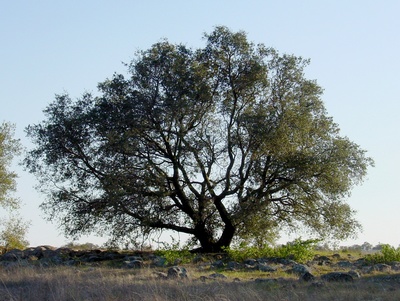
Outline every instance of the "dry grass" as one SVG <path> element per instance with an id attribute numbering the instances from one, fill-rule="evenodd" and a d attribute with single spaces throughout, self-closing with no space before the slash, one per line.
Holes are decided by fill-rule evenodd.
<path id="1" fill-rule="evenodd" d="M 208 280 L 204 283 L 198 279 L 198 272 L 189 270 L 194 278 L 184 281 L 162 280 L 157 278 L 151 269 L 129 270 L 100 267 L 57 267 L 47 268 L 23 266 L 15 266 L 10 269 L 1 268 L 0 273 L 0 300 L 14 301 L 19 300 L 55 300 L 59 301 L 74 300 L 156 300 L 160 301 L 169 300 L 238 300 L 269 300 L 273 301 L 312 300 L 368 300 L 372 301 L 385 300 L 400 300 L 400 278 L 393 274 L 389 277 L 375 276 L 368 278 L 363 278 L 352 283 L 327 283 L 321 286 L 304 283 L 294 279 L 282 279 L 276 282 L 266 283 L 257 283 L 247 274 L 238 282 L 231 277 L 240 275 L 228 275 L 228 279 L 223 281 L 216 281 Z"/>

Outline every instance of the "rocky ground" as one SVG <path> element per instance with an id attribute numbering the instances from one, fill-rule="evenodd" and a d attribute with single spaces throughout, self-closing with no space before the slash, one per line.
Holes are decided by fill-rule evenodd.
<path id="1" fill-rule="evenodd" d="M 67 248 L 56 248 L 49 246 L 41 246 L 33 248 L 29 248 L 25 250 L 11 250 L 0 256 L 0 266 L 7 269 L 24 266 L 39 266 L 43 267 L 58 266 L 105 266 L 126 269 L 135 269 L 154 268 L 153 274 L 160 279 L 191 279 L 195 278 L 204 282 L 208 280 L 229 280 L 236 281 L 249 280 L 257 282 L 269 282 L 278 281 L 284 278 L 297 279 L 301 281 L 308 282 L 312 285 L 322 285 L 327 282 L 351 282 L 357 279 L 374 275 L 379 275 L 398 279 L 397 273 L 400 269 L 400 262 L 395 262 L 388 264 L 380 264 L 368 265 L 364 258 L 354 258 L 350 255 L 342 254 L 334 254 L 330 256 L 323 256 L 317 255 L 309 262 L 302 264 L 286 258 L 249 258 L 241 262 L 232 261 L 224 254 L 199 254 L 192 259 L 190 264 L 182 264 L 179 258 L 172 264 L 168 264 L 166 257 L 158 256 L 151 252 L 135 252 L 100 250 L 75 250 Z M 240 275 L 253 275 L 242 280 Z"/>
<path id="2" fill-rule="evenodd" d="M 41 246 L 24 250 L 12 250 L 0 256 L 0 301 L 30 300 L 34 301 L 51 300 L 58 301 L 71 300 L 122 301 L 120 300 L 169 301 L 187 300 L 194 301 L 235 301 L 252 300 L 291 301 L 327 301 L 350 300 L 389 301 L 400 300 L 400 261 L 387 264 L 368 264 L 365 258 L 343 253 L 325 256 L 317 255 L 312 260 L 302 263 L 286 258 L 248 258 L 240 262 L 231 260 L 226 254 L 192 254 L 183 258 L 175 257 L 179 252 L 172 252 L 174 256 L 167 252 L 138 252 L 99 250 L 77 250 L 47 246 Z"/>

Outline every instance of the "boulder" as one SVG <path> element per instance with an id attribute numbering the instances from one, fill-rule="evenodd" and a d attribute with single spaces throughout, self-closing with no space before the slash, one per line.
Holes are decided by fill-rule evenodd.
<path id="1" fill-rule="evenodd" d="M 268 265 L 264 263 L 260 263 L 257 265 L 257 269 L 260 271 L 265 272 L 275 272 L 277 269 Z"/>
<path id="2" fill-rule="evenodd" d="M 253 266 L 254 266 L 258 263 L 257 260 L 253 259 L 246 259 L 246 261 L 245 259 L 243 263 L 246 265 Z"/>
<path id="3" fill-rule="evenodd" d="M 400 271 L 400 262 L 391 262 L 390 265 L 393 271 Z"/>
<path id="4" fill-rule="evenodd" d="M 167 274 L 168 279 L 178 279 L 178 278 L 182 279 L 186 279 L 188 278 L 187 271 L 184 267 L 176 266 L 172 266 L 174 267 L 169 268 Z"/>
<path id="5" fill-rule="evenodd" d="M 304 273 L 304 274 L 300 276 L 299 280 L 305 281 L 306 282 L 310 282 L 314 280 L 315 278 L 311 273 L 308 272 Z"/>
<path id="6" fill-rule="evenodd" d="M 308 272 L 309 273 L 311 272 L 309 267 L 307 265 L 299 264 L 295 264 L 288 272 L 300 275 L 302 275 Z"/>
<path id="7" fill-rule="evenodd" d="M 141 260 L 135 260 L 129 261 L 130 260 L 122 262 L 124 263 L 123 267 L 126 268 L 139 269 L 144 267 L 143 261 Z"/>
<path id="8" fill-rule="evenodd" d="M 25 256 L 24 251 L 17 249 L 12 249 L 1 256 L 1 260 L 4 261 L 19 261 L 25 258 Z"/>
<path id="9" fill-rule="evenodd" d="M 393 268 L 389 265 L 385 264 L 376 264 L 373 266 L 373 270 L 381 272 L 390 272 L 392 269 Z"/>
<path id="10" fill-rule="evenodd" d="M 224 260 L 216 260 L 218 261 L 214 261 L 211 265 L 212 268 L 218 268 L 216 269 L 220 268 L 223 268 L 225 265 L 223 261 Z"/>
<path id="11" fill-rule="evenodd" d="M 317 264 L 321 266 L 330 265 L 332 263 L 330 259 L 326 256 L 315 256 L 314 260 L 316 263 Z"/>
<path id="12" fill-rule="evenodd" d="M 235 270 L 239 269 L 243 267 L 243 265 L 237 262 L 233 261 L 229 262 L 227 264 L 227 269 L 231 270 Z"/>

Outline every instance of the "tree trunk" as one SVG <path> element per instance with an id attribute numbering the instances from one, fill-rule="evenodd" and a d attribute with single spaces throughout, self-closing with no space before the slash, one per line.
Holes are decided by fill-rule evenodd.
<path id="1" fill-rule="evenodd" d="M 192 250 L 192 252 L 197 253 L 215 253 L 224 252 L 224 248 L 230 246 L 236 230 L 233 225 L 226 225 L 220 238 L 216 242 L 211 232 L 206 230 L 204 227 L 197 227 L 195 235 L 198 240 L 199 240 L 201 247 L 196 249 Z"/>

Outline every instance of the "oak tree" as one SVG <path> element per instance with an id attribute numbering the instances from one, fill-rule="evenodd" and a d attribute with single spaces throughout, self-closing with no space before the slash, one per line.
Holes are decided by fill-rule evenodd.
<path id="1" fill-rule="evenodd" d="M 279 54 L 276 50 L 249 42 L 244 32 L 233 32 L 225 27 L 216 27 L 214 31 L 205 35 L 205 47 L 197 49 L 162 41 L 137 54 L 128 66 L 128 75 L 116 74 L 98 85 L 99 92 L 95 95 L 87 93 L 77 100 L 71 99 L 68 94 L 58 95 L 44 111 L 46 117 L 41 123 L 29 126 L 27 131 L 35 146 L 26 157 L 25 165 L 38 179 L 48 198 L 43 205 L 51 218 L 57 218 L 69 235 L 105 231 L 117 238 L 166 229 L 185 233 L 195 238 L 204 251 L 217 251 L 231 244 L 234 238 L 259 238 L 280 227 L 296 227 L 300 225 L 322 236 L 331 236 L 341 239 L 353 234 L 359 226 L 352 210 L 345 201 L 354 185 L 362 181 L 372 161 L 359 146 L 340 134 L 338 126 L 327 113 L 322 100 L 322 89 L 315 81 L 305 78 L 304 69 L 310 61 L 291 55 Z"/>

